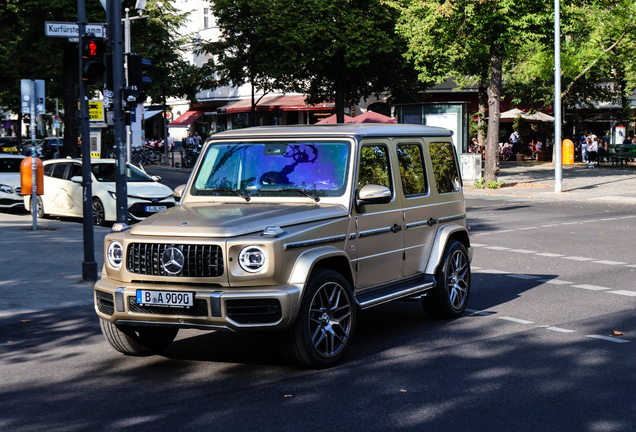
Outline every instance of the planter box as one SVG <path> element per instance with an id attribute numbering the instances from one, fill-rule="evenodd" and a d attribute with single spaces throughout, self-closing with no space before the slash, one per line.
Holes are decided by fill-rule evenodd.
<path id="1" fill-rule="evenodd" d="M 551 156 L 549 151 L 545 150 L 539 150 L 541 151 L 537 151 L 537 160 L 540 161 L 549 161 Z"/>
<path id="2" fill-rule="evenodd" d="M 522 153 L 518 153 L 514 156 L 516 157 L 516 161 L 524 161 L 525 159 L 525 155 Z"/>

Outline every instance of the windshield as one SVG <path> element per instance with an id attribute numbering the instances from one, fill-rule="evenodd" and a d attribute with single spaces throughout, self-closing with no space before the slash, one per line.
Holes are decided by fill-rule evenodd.
<path id="1" fill-rule="evenodd" d="M 225 143 L 210 146 L 204 156 L 191 190 L 191 195 L 234 195 L 226 189 L 243 191 L 250 196 L 300 196 L 297 192 L 289 189 L 298 189 L 309 192 L 313 195 L 330 197 L 341 196 L 345 193 L 349 154 L 349 144 L 344 141 L 331 142 L 325 141 L 285 141 L 283 142 L 255 142 Z"/>
<path id="2" fill-rule="evenodd" d="M 91 165 L 92 172 L 98 182 L 115 182 L 115 163 L 97 163 Z M 154 182 L 154 180 L 140 170 L 131 165 L 127 165 L 127 182 Z"/>
<path id="3" fill-rule="evenodd" d="M 23 159 L 21 158 L 0 158 L 0 173 L 20 173 L 20 165 Z"/>

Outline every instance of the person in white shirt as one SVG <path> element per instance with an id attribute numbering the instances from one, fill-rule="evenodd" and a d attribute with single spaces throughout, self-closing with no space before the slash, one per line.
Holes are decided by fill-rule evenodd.
<path id="1" fill-rule="evenodd" d="M 594 168 L 594 162 L 598 162 L 598 140 L 597 136 L 592 133 L 588 135 L 588 157 L 589 163 L 588 168 Z"/>

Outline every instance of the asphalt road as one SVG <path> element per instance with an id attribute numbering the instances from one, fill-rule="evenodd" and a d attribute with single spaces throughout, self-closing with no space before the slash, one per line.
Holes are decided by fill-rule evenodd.
<path id="1" fill-rule="evenodd" d="M 497 198 L 468 200 L 468 221 L 475 250 L 469 311 L 457 321 L 430 320 L 417 302 L 396 302 L 361 312 L 351 350 L 339 366 L 323 371 L 304 370 L 288 365 L 278 353 L 276 335 L 212 333 L 182 330 L 174 344 L 161 356 L 142 358 L 126 357 L 113 350 L 103 338 L 91 306 L 79 304 L 0 317 L 0 430 L 23 431 L 165 430 L 202 431 L 374 431 L 397 430 L 442 431 L 636 431 L 636 375 L 632 370 L 636 344 L 635 285 L 636 255 L 633 250 L 636 215 L 633 206 Z"/>

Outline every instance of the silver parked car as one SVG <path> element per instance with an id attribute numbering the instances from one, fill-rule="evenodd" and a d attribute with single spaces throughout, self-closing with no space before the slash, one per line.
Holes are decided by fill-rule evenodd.
<path id="1" fill-rule="evenodd" d="M 426 312 L 434 317 L 453 318 L 462 314 L 469 300 L 472 250 L 465 223 L 466 213 L 457 159 L 450 130 L 424 126 L 356 124 L 344 125 L 248 128 L 216 134 L 208 140 L 188 182 L 174 191 L 181 196 L 180 205 L 152 216 L 131 228 L 116 223 L 104 244 L 105 265 L 101 280 L 95 284 L 95 305 L 105 337 L 116 350 L 129 355 L 144 355 L 161 352 L 171 344 L 180 328 L 239 331 L 268 330 L 282 332 L 284 355 L 294 362 L 311 367 L 328 367 L 338 362 L 350 346 L 359 311 L 397 299 L 420 299 Z"/>

